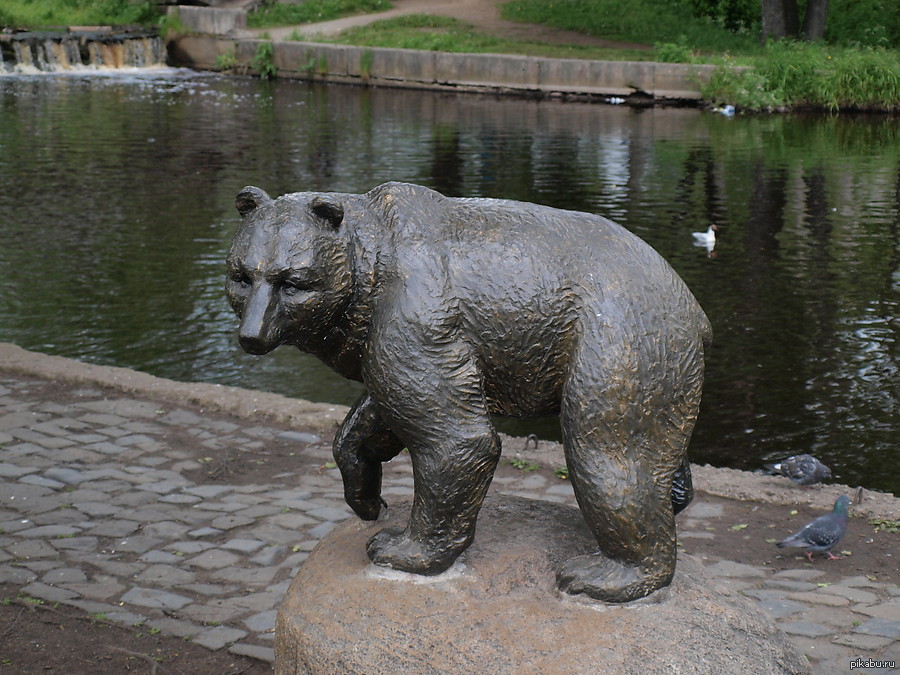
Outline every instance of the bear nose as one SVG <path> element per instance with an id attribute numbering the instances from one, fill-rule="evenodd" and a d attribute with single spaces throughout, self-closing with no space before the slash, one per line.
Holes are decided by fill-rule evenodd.
<path id="1" fill-rule="evenodd" d="M 239 332 L 239 342 L 243 350 L 254 355 L 262 355 L 271 351 L 278 344 L 271 338 L 275 331 L 272 314 L 273 290 L 271 285 L 264 283 L 254 287 L 245 305 Z"/>

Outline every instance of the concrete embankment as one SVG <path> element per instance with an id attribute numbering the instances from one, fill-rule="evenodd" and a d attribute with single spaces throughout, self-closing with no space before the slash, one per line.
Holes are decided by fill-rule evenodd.
<path id="1" fill-rule="evenodd" d="M 273 66 L 278 77 L 329 82 L 439 90 L 513 94 L 541 97 L 625 98 L 630 96 L 645 102 L 692 102 L 701 99 L 701 86 L 710 79 L 715 67 L 709 65 L 546 58 L 495 54 L 465 54 L 290 41 L 272 41 L 272 56 L 266 62 Z M 247 36 L 242 17 L 233 10 L 217 10 L 210 8 L 180 8 L 180 21 L 191 33 L 171 40 L 169 44 L 170 60 L 175 64 L 205 70 L 221 68 L 224 64 L 241 72 L 258 73 L 261 63 L 255 58 L 264 40 Z"/>

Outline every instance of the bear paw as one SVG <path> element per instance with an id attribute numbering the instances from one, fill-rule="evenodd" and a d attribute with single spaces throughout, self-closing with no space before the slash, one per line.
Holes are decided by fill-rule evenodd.
<path id="1" fill-rule="evenodd" d="M 405 531 L 384 529 L 372 536 L 367 544 L 367 555 L 373 563 L 406 572 L 424 575 L 436 575 L 445 571 L 452 565 L 459 553 L 451 551 L 439 544 L 411 538 Z"/>
<path id="2" fill-rule="evenodd" d="M 672 575 L 658 571 L 652 574 L 647 572 L 644 567 L 624 565 L 599 554 L 573 557 L 565 562 L 557 573 L 557 586 L 563 592 L 574 595 L 583 594 L 595 599 L 607 602 L 618 603 L 628 602 L 644 597 L 670 583 Z"/>
<path id="3" fill-rule="evenodd" d="M 377 520 L 383 509 L 387 510 L 388 506 L 385 500 L 381 497 L 366 499 L 357 499 L 350 495 L 345 494 L 345 500 L 360 519 L 368 521 L 372 521 Z"/>

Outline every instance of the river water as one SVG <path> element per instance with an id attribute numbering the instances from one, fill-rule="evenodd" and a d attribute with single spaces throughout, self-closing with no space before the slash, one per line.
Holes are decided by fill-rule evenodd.
<path id="1" fill-rule="evenodd" d="M 698 298 L 715 327 L 701 412 L 690 450 L 694 462 L 754 470 L 765 461 L 810 451 L 831 466 L 839 482 L 900 493 L 900 452 L 897 441 L 897 311 L 900 249 L 900 142 L 896 118 L 781 115 L 731 118 L 695 109 L 634 109 L 618 106 L 277 82 L 160 69 L 110 74 L 0 76 L 0 340 L 89 362 L 133 368 L 173 379 L 234 385 L 349 405 L 361 391 L 306 355 L 285 347 L 263 358 L 242 354 L 235 341 L 236 321 L 223 296 L 224 256 L 238 220 L 233 198 L 244 185 L 258 185 L 274 195 L 309 190 L 363 192 L 388 179 L 420 183 L 450 195 L 510 198 L 605 214 L 645 239 L 673 264 Z M 557 437 L 555 419 L 513 424 L 502 420 L 502 430 Z M 721 229 L 713 252 L 693 245 L 691 234 L 715 222 Z"/>

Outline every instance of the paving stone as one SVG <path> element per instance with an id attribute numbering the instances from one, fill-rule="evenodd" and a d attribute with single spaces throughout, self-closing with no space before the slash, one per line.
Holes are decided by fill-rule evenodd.
<path id="1" fill-rule="evenodd" d="M 758 607 L 777 620 L 785 618 L 794 614 L 805 612 L 808 608 L 808 606 L 800 603 L 788 600 L 772 598 L 758 600 Z"/>
<path id="2" fill-rule="evenodd" d="M 121 507 L 105 502 L 73 502 L 73 506 L 83 513 L 93 517 L 101 517 L 120 514 L 122 511 Z"/>
<path id="3" fill-rule="evenodd" d="M 16 479 L 37 472 L 37 468 L 28 466 L 24 467 L 8 463 L 0 463 L 0 478 L 11 478 Z"/>
<path id="4" fill-rule="evenodd" d="M 198 541 L 178 541 L 176 542 L 172 542 L 166 545 L 166 549 L 175 552 L 182 553 L 186 555 L 193 555 L 210 549 L 215 547 L 214 545 L 208 542 Z"/>
<path id="5" fill-rule="evenodd" d="M 333 522 L 325 522 L 309 530 L 309 535 L 320 539 L 328 534 L 337 524 Z"/>
<path id="6" fill-rule="evenodd" d="M 63 587 L 77 593 L 87 599 L 91 600 L 100 601 L 107 600 L 124 592 L 127 588 L 122 584 L 117 582 L 115 578 L 104 575 L 99 575 L 94 578 L 93 582 L 79 583 L 69 583 L 61 584 Z"/>
<path id="7" fill-rule="evenodd" d="M 193 643 L 199 644 L 212 650 L 217 650 L 225 647 L 247 636 L 247 632 L 239 629 L 222 626 L 218 626 L 205 631 L 195 636 L 192 640 Z"/>
<path id="8" fill-rule="evenodd" d="M 826 589 L 820 589 L 816 592 L 793 592 L 786 596 L 790 599 L 802 602 L 825 605 L 835 607 L 847 606 L 851 602 L 845 597 L 824 592 Z"/>
<path id="9" fill-rule="evenodd" d="M 848 577 L 841 580 L 839 585 L 843 586 L 877 588 L 884 588 L 885 584 L 873 579 L 871 579 L 865 576 L 860 575 L 858 576 Z"/>
<path id="10" fill-rule="evenodd" d="M 130 603 L 142 606 L 166 610 L 179 610 L 193 602 L 190 598 L 165 591 L 139 587 L 134 587 L 121 596 L 120 601 L 124 603 Z"/>
<path id="11" fill-rule="evenodd" d="M 60 537 L 69 537 L 77 534 L 81 534 L 81 529 L 70 525 L 43 525 L 39 527 L 34 527 L 16 532 L 16 536 L 31 539 L 40 539 L 45 540 Z"/>
<path id="12" fill-rule="evenodd" d="M 86 581 L 88 576 L 79 568 L 64 567 L 54 569 L 46 573 L 41 580 L 44 583 L 51 585 L 57 585 L 69 583 L 77 583 Z"/>
<path id="13" fill-rule="evenodd" d="M 129 552 L 142 554 L 154 548 L 158 547 L 162 540 L 155 538 L 139 535 L 135 535 L 124 539 L 120 539 L 116 541 L 112 548 L 117 551 L 122 552 Z"/>
<path id="14" fill-rule="evenodd" d="M 161 481 L 159 482 L 147 483 L 137 486 L 137 489 L 149 491 L 162 495 L 170 493 L 182 487 L 182 483 L 177 483 L 173 481 Z"/>
<path id="15" fill-rule="evenodd" d="M 298 512 L 292 512 L 288 513 L 279 513 L 266 518 L 266 522 L 277 526 L 291 530 L 298 531 L 309 526 L 314 526 L 320 523 L 320 521 Z"/>
<path id="16" fill-rule="evenodd" d="M 284 440 L 294 441 L 305 444 L 311 445 L 321 443 L 322 439 L 317 435 L 309 433 L 292 431 L 285 431 L 277 434 L 277 438 Z"/>
<path id="17" fill-rule="evenodd" d="M 894 642 L 894 638 L 880 636 L 860 634 L 838 635 L 834 640 L 835 643 L 844 645 L 870 653 L 880 649 Z"/>
<path id="18" fill-rule="evenodd" d="M 64 588 L 60 588 L 40 582 L 32 582 L 21 589 L 23 594 L 49 602 L 60 602 L 78 597 L 77 593 L 68 590 Z"/>
<path id="19" fill-rule="evenodd" d="M 752 578 L 765 577 L 766 573 L 761 569 L 741 563 L 723 560 L 705 568 L 714 575 L 728 577 L 747 577 Z"/>
<path id="20" fill-rule="evenodd" d="M 151 550 L 144 554 L 139 559 L 139 561 L 150 564 L 179 564 L 183 561 L 184 557 L 162 550 Z"/>
<path id="21" fill-rule="evenodd" d="M 168 494 L 160 498 L 160 502 L 175 504 L 194 504 L 202 501 L 202 498 L 195 495 L 179 494 Z"/>
<path id="22" fill-rule="evenodd" d="M 2 531 L 6 534 L 10 534 L 22 530 L 31 528 L 35 526 L 35 522 L 29 519 L 18 518 L 20 519 L 10 520 L 0 522 L 0 531 Z"/>
<path id="23" fill-rule="evenodd" d="M 800 635 L 808 637 L 822 637 L 828 635 L 833 635 L 836 631 L 820 624 L 806 621 L 797 621 L 799 622 L 779 623 L 779 628 L 790 635 Z"/>
<path id="24" fill-rule="evenodd" d="M 241 642 L 229 646 L 228 651 L 233 654 L 247 657 L 274 664 L 275 660 L 275 652 L 273 648 Z"/>
<path id="25" fill-rule="evenodd" d="M 22 560 L 51 557 L 55 558 L 58 554 L 57 550 L 45 541 L 37 540 L 30 540 L 15 543 L 7 547 L 7 552 L 16 558 Z"/>
<path id="26" fill-rule="evenodd" d="M 222 533 L 222 531 L 216 528 L 210 527 L 204 527 L 188 532 L 188 536 L 197 538 L 215 536 Z"/>
<path id="27" fill-rule="evenodd" d="M 243 620 L 244 625 L 252 632 L 261 633 L 270 631 L 274 631 L 277 611 L 273 609 L 254 615 Z"/>
<path id="28" fill-rule="evenodd" d="M 65 487 L 66 484 L 43 476 L 32 474 L 30 474 L 19 478 L 19 482 L 32 485 L 36 485 L 49 488 L 53 490 L 58 490 Z"/>
<path id="29" fill-rule="evenodd" d="M 818 587 L 815 583 L 800 581 L 795 581 L 787 579 L 773 579 L 766 580 L 765 585 L 768 588 L 772 588 L 783 589 L 789 591 L 801 592 L 808 591 L 815 591 Z"/>
<path id="30" fill-rule="evenodd" d="M 24 508 L 29 508 L 38 499 L 53 493 L 50 489 L 44 487 L 24 484 L 19 482 L 13 483 L 0 483 L 0 505 L 20 511 Z"/>
<path id="31" fill-rule="evenodd" d="M 879 598 L 876 594 L 869 591 L 837 584 L 834 584 L 822 589 L 831 595 L 835 595 L 847 598 L 852 603 L 872 604 L 877 602 Z"/>
<path id="32" fill-rule="evenodd" d="M 236 512 L 236 515 L 238 515 L 256 520 L 257 519 L 266 517 L 281 513 L 281 509 L 275 506 L 267 504 L 259 504 L 245 508 Z"/>
<path id="33" fill-rule="evenodd" d="M 811 569 L 793 569 L 780 571 L 773 574 L 773 578 L 780 579 L 792 579 L 807 580 L 807 581 L 821 577 L 825 574 L 823 571 Z"/>
<path id="34" fill-rule="evenodd" d="M 255 521 L 253 519 L 235 515 L 228 515 L 215 518 L 211 523 L 211 527 L 223 530 L 228 530 L 253 524 Z"/>
<path id="35" fill-rule="evenodd" d="M 894 639 L 900 639 L 900 621 L 892 621 L 887 619 L 877 618 L 873 618 L 858 626 L 853 628 L 854 633 L 887 637 Z"/>
<path id="36" fill-rule="evenodd" d="M 189 527 L 170 521 L 162 521 L 145 525 L 142 531 L 147 536 L 163 539 L 176 539 L 184 536 Z"/>
<path id="37" fill-rule="evenodd" d="M 195 574 L 188 570 L 171 565 L 161 564 L 155 564 L 149 566 L 134 578 L 140 583 L 168 587 L 179 586 L 191 583 L 195 581 Z"/>
<path id="38" fill-rule="evenodd" d="M 256 551 L 265 545 L 265 542 L 255 539 L 233 539 L 221 545 L 222 549 L 232 550 L 248 554 Z"/>
<path id="39" fill-rule="evenodd" d="M 97 549 L 99 542 L 97 537 L 91 536 L 83 536 L 79 537 L 62 538 L 51 540 L 51 544 L 54 548 L 62 550 L 71 551 L 75 550 L 80 551 L 92 551 Z"/>
<path id="40" fill-rule="evenodd" d="M 240 587 L 236 585 L 228 585 L 204 583 L 188 584 L 182 586 L 183 590 L 192 592 L 209 597 L 215 597 L 235 593 Z"/>
<path id="41" fill-rule="evenodd" d="M 146 625 L 151 628 L 155 628 L 166 634 L 184 638 L 191 638 L 196 635 L 205 630 L 204 626 L 186 621 L 170 618 L 153 618 L 147 621 Z"/>
<path id="42" fill-rule="evenodd" d="M 139 522 L 132 520 L 124 520 L 114 519 L 99 522 L 93 525 L 89 530 L 93 535 L 108 537 L 126 537 L 137 531 L 140 526 Z M 117 512 L 122 511 L 117 508 Z"/>
<path id="43" fill-rule="evenodd" d="M 854 610 L 865 615 L 900 622 L 900 602 L 892 600 L 887 602 L 865 607 L 854 607 Z"/>
<path id="44" fill-rule="evenodd" d="M 213 571 L 211 575 L 215 580 L 238 583 L 247 586 L 258 586 L 270 584 L 278 572 L 278 568 L 270 567 L 249 568 L 227 567 Z"/>
<path id="45" fill-rule="evenodd" d="M 19 566 L 0 564 L 0 583 L 7 583 L 19 585 L 27 584 L 36 580 L 38 576 L 35 572 Z"/>
<path id="46" fill-rule="evenodd" d="M 262 549 L 255 555 L 248 559 L 249 561 L 255 564 L 263 566 L 272 566 L 276 561 L 287 553 L 288 549 L 285 545 L 269 545 Z"/>
<path id="47" fill-rule="evenodd" d="M 203 508 L 210 511 L 230 513 L 242 510 L 245 506 L 239 503 L 229 502 L 204 502 Z"/>
<path id="48" fill-rule="evenodd" d="M 220 549 L 211 549 L 200 554 L 187 561 L 187 564 L 209 570 L 222 568 L 233 565 L 240 560 L 240 556 L 234 554 Z"/>
<path id="49" fill-rule="evenodd" d="M 223 486 L 205 485 L 186 488 L 183 489 L 184 492 L 201 497 L 205 499 L 213 499 L 233 491 L 233 486 Z"/>

